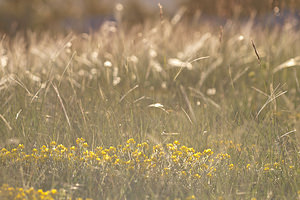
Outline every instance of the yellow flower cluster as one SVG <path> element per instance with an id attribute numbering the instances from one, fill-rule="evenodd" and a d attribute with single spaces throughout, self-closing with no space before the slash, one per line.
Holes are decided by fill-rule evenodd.
<path id="1" fill-rule="evenodd" d="M 233 145 L 230 141 L 219 144 L 228 146 L 227 150 L 232 153 L 220 152 L 216 153 L 210 148 L 199 151 L 181 144 L 177 139 L 173 143 L 151 145 L 146 142 L 138 143 L 132 138 L 128 139 L 126 143 L 122 145 L 106 147 L 98 146 L 92 147 L 82 138 L 76 138 L 76 145 L 67 147 L 52 140 L 48 145 L 43 145 L 39 148 L 26 149 L 22 143 L 15 148 L 9 150 L 4 148 L 0 150 L 0 166 L 9 169 L 22 167 L 22 170 L 29 174 L 38 174 L 39 169 L 46 171 L 59 173 L 63 173 L 67 171 L 80 172 L 77 176 L 87 173 L 101 177 L 108 177 L 112 180 L 118 180 L 118 175 L 122 174 L 129 177 L 133 175 L 150 180 L 160 178 L 165 180 L 180 181 L 178 182 L 187 181 L 194 183 L 213 181 L 227 173 L 237 171 L 246 173 L 260 171 L 267 174 L 287 169 L 291 176 L 296 170 L 296 165 L 291 163 L 288 164 L 283 160 L 276 162 L 259 164 L 258 162 L 245 163 L 242 165 L 235 161 L 236 153 L 247 153 L 243 150 L 240 152 L 241 145 Z M 0 190 L 0 199 L 56 199 L 57 192 L 55 189 L 45 192 L 41 190 L 14 188 L 7 185 L 3 185 Z M 234 146 L 235 150 L 230 150 Z"/>
<path id="2" fill-rule="evenodd" d="M 133 170 L 140 173 L 146 177 L 154 172 L 162 176 L 171 174 L 177 176 L 187 176 L 198 179 L 204 175 L 210 174 L 211 177 L 219 165 L 229 159 L 231 155 L 220 153 L 215 156 L 212 149 L 205 149 L 201 152 L 197 152 L 193 149 L 180 144 L 178 141 L 164 145 L 161 144 L 153 145 L 151 149 L 149 144 L 145 142 L 137 144 L 135 140 L 131 137 L 125 144 L 114 147 L 105 148 L 100 146 L 96 147 L 92 150 L 89 149 L 89 146 L 83 137 L 76 140 L 76 146 L 66 147 L 53 141 L 48 145 L 44 145 L 38 149 L 35 148 L 31 150 L 31 153 L 25 153 L 24 149 L 24 145 L 20 144 L 17 148 L 10 150 L 3 148 L 0 152 L 0 164 L 9 166 L 18 164 L 27 166 L 36 165 L 50 164 L 55 167 L 61 163 L 68 167 L 77 166 L 84 166 L 85 168 L 110 169 L 110 171 L 116 169 L 129 170 Z"/>
<path id="3" fill-rule="evenodd" d="M 9 185 L 5 184 L 3 184 L 0 188 L 0 199 L 7 200 L 13 199 L 16 200 L 32 199 L 33 200 L 52 200 L 56 199 L 57 194 L 57 190 L 55 189 L 53 189 L 49 191 L 45 191 L 45 193 L 42 189 L 36 190 L 35 190 L 32 188 L 27 189 L 10 187 Z"/>
<path id="4" fill-rule="evenodd" d="M 293 165 L 285 165 L 284 166 L 285 162 L 284 160 L 281 160 L 281 162 L 275 162 L 272 164 L 273 163 L 268 163 L 264 164 L 263 169 L 265 172 L 279 170 L 281 171 L 283 167 L 287 167 L 289 170 L 293 170 L 295 166 Z"/>
<path id="5" fill-rule="evenodd" d="M 229 164 L 230 155 L 226 153 L 215 154 L 212 149 L 206 149 L 197 152 L 195 149 L 182 145 L 177 140 L 172 143 L 164 144 L 151 145 L 146 142 L 138 143 L 131 137 L 124 145 L 112 146 L 106 148 L 101 146 L 91 148 L 83 138 L 77 138 L 74 146 L 67 147 L 52 140 L 48 145 L 44 145 L 39 148 L 27 149 L 21 144 L 10 150 L 4 148 L 0 150 L 0 165 L 7 167 L 21 166 L 25 169 L 30 169 L 48 167 L 59 171 L 64 170 L 89 170 L 87 171 L 97 170 L 97 174 L 110 174 L 113 176 L 118 171 L 124 174 L 131 173 L 135 173 L 145 178 L 156 176 L 161 177 L 174 177 L 179 179 L 192 180 L 196 181 L 205 178 L 213 178 L 218 168 Z M 10 197 L 7 199 L 55 199 L 56 189 L 45 192 L 41 190 L 36 191 L 32 188 L 28 190 L 17 188 L 13 188 L 3 184 L 0 195 Z M 23 192 L 16 192 L 16 190 L 21 191 Z"/>

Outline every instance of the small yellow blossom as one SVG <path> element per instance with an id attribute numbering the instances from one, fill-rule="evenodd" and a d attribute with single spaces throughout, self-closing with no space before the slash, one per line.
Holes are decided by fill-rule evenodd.
<path id="1" fill-rule="evenodd" d="M 75 151 L 76 147 L 75 146 L 71 146 L 70 149 L 70 150 Z"/>
<path id="2" fill-rule="evenodd" d="M 41 194 L 43 194 L 43 190 L 41 189 L 40 188 L 37 192 Z"/>
<path id="3" fill-rule="evenodd" d="M 87 142 L 84 142 L 82 146 L 85 148 L 89 147 L 88 146 Z"/>
<path id="4" fill-rule="evenodd" d="M 56 146 L 56 142 L 55 141 L 51 141 L 50 146 Z"/>
<path id="5" fill-rule="evenodd" d="M 195 176 L 193 177 L 197 178 L 201 178 L 201 176 L 197 173 L 193 175 Z"/>
<path id="6" fill-rule="evenodd" d="M 127 140 L 127 144 L 135 144 L 136 143 L 134 139 L 132 138 L 131 138 Z"/>
<path id="7" fill-rule="evenodd" d="M 85 142 L 85 139 L 81 138 L 77 138 L 76 141 L 77 144 L 81 144 Z"/>
<path id="8" fill-rule="evenodd" d="M 264 167 L 264 171 L 269 171 L 271 169 L 268 167 Z"/>
<path id="9" fill-rule="evenodd" d="M 192 195 L 185 198 L 187 199 L 184 200 L 192 200 L 196 198 L 194 197 L 196 196 Z"/>
<path id="10" fill-rule="evenodd" d="M 249 170 L 251 165 L 249 164 L 247 164 L 246 169 Z"/>

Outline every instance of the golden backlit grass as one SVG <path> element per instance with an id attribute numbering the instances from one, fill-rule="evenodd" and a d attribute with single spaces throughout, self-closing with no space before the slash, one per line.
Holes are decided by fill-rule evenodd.
<path id="1" fill-rule="evenodd" d="M 1 36 L 0 45 L 0 147 L 1 151 L 0 175 L 1 195 L 9 200 L 19 194 L 38 199 L 41 194 L 50 198 L 136 199 L 218 199 L 265 199 L 280 198 L 299 199 L 300 182 L 299 159 L 300 100 L 299 71 L 300 34 L 292 22 L 281 27 L 265 28 L 250 22 L 245 23 L 229 22 L 222 28 L 204 24 L 193 27 L 177 20 L 153 22 L 126 32 L 120 24 L 105 23 L 100 30 L 89 34 L 57 34 L 28 32 L 26 42 L 21 34 L 13 38 Z"/>

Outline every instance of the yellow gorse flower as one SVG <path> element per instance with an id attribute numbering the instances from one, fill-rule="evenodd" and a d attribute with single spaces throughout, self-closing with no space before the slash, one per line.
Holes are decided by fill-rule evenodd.
<path id="1" fill-rule="evenodd" d="M 117 170 L 124 170 L 131 174 L 133 172 L 138 173 L 144 177 L 148 177 L 152 174 L 159 174 L 159 176 L 167 176 L 174 175 L 178 177 L 185 177 L 197 181 L 204 179 L 216 179 L 219 175 L 220 169 L 227 170 L 240 169 L 238 164 L 232 163 L 231 155 L 225 152 L 219 152 L 214 156 L 214 151 L 210 148 L 204 150 L 199 152 L 194 149 L 181 144 L 176 140 L 172 143 L 152 145 L 152 150 L 149 149 L 149 144 L 145 142 L 141 143 L 137 143 L 133 138 L 128 139 L 123 145 L 105 147 L 97 146 L 91 150 L 84 138 L 77 138 L 75 146 L 66 147 L 61 144 L 57 145 L 55 141 L 50 142 L 50 144 L 41 146 L 40 148 L 34 148 L 30 151 L 25 149 L 25 145 L 21 144 L 10 150 L 3 148 L 0 151 L 0 162 L 8 167 L 13 167 L 25 164 L 28 165 L 44 167 L 50 164 L 54 168 L 62 165 L 75 168 L 80 166 L 81 169 L 87 169 L 100 170 L 96 173 L 113 173 Z M 286 168 L 280 167 L 285 164 L 282 160 L 281 162 L 267 163 L 262 166 L 258 163 L 254 164 L 247 163 L 242 169 L 253 170 L 260 170 L 265 172 L 284 169 L 293 170 L 296 166 L 289 164 Z M 60 193 L 55 189 L 44 192 L 42 189 L 36 190 L 32 188 L 28 189 L 17 188 L 18 193 L 12 197 L 24 198 L 33 193 L 43 196 L 49 196 L 49 198 Z M 5 186 L 5 191 L 17 191 L 14 188 Z M 234 145 L 230 141 L 228 145 Z M 27 154 L 26 152 L 32 152 Z"/>

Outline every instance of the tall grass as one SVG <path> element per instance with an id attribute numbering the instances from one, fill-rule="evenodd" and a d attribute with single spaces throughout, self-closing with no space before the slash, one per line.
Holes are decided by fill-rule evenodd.
<path id="1" fill-rule="evenodd" d="M 66 190 L 73 190 L 74 183 L 84 187 L 75 194 L 82 197 L 105 198 L 128 198 L 143 199 L 148 197 L 153 199 L 194 197 L 199 198 L 249 199 L 253 197 L 260 199 L 282 198 L 293 199 L 299 198 L 299 147 L 300 111 L 299 66 L 300 39 L 299 32 L 290 24 L 270 29 L 249 22 L 244 24 L 229 22 L 221 29 L 208 24 L 200 24 L 194 27 L 181 23 L 171 23 L 166 20 L 162 23 L 147 23 L 143 26 L 127 31 L 113 23 L 105 23 L 100 30 L 89 34 L 57 34 L 28 32 L 28 42 L 20 34 L 13 38 L 2 36 L 0 44 L 0 132 L 1 138 L 0 147 L 10 150 L 24 143 L 26 153 L 54 141 L 63 144 L 68 148 L 75 144 L 76 138 L 85 138 L 92 152 L 99 145 L 107 148 L 126 143 L 127 139 L 134 138 L 138 143 L 147 142 L 152 145 L 172 143 L 176 139 L 182 144 L 201 152 L 206 149 L 213 149 L 214 153 L 227 153 L 231 156 L 227 164 L 219 167 L 215 175 L 205 177 L 195 182 L 175 176 L 167 178 L 155 175 L 148 181 L 136 171 L 132 174 L 124 169 L 114 169 L 114 178 L 106 179 L 96 171 L 84 169 L 65 172 L 49 170 L 46 166 L 40 166 L 38 175 L 22 173 L 23 165 L 8 167 L 2 163 L 0 184 L 9 184 L 15 187 L 32 187 L 50 190 L 59 186 Z M 259 62 L 251 41 L 255 44 L 255 48 L 260 58 Z M 125 196 L 119 195 L 120 190 Z M 275 168 L 279 162 L 280 168 Z"/>

